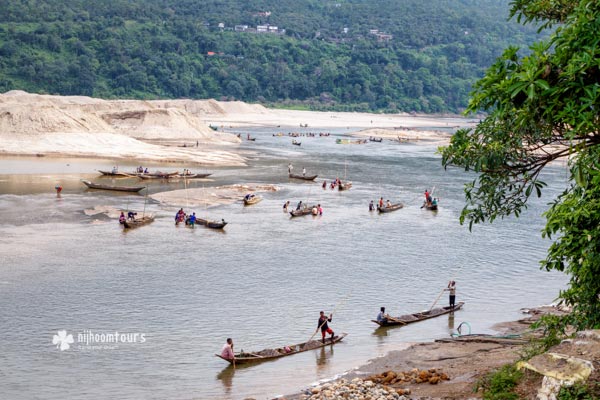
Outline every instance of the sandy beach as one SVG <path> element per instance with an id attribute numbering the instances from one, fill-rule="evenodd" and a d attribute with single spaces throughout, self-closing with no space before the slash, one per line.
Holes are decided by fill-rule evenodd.
<path id="1" fill-rule="evenodd" d="M 51 156 L 138 160 L 142 162 L 174 162 L 198 165 L 244 166 L 247 160 L 236 152 L 241 140 L 234 135 L 223 132 L 223 128 L 237 128 L 263 126 L 276 127 L 289 132 L 300 126 L 322 129 L 350 127 L 359 129 L 353 134 L 363 137 L 373 136 L 417 142 L 422 141 L 446 143 L 450 136 L 449 131 L 460 124 L 473 123 L 457 117 L 441 117 L 402 114 L 380 114 L 302 111 L 268 109 L 263 106 L 238 102 L 220 102 L 213 100 L 105 100 L 79 96 L 60 96 L 29 94 L 20 90 L 0 94 L 0 155 Z M 210 127 L 219 127 L 216 131 Z"/>

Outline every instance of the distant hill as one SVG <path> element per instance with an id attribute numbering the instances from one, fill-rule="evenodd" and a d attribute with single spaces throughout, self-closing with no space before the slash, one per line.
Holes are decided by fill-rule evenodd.
<path id="1" fill-rule="evenodd" d="M 470 88 L 503 49 L 510 45 L 525 47 L 538 38 L 535 27 L 524 27 L 507 20 L 509 5 L 507 0 L 442 0 L 431 2 L 412 0 L 342 0 L 334 1 L 300 0 L 256 1 L 234 0 L 72 0 L 13 0 L 0 7 L 0 92 L 17 89 L 40 93 L 138 99 L 179 98 L 238 100 L 288 107 L 350 111 L 379 111 L 456 112 L 465 107 Z"/>

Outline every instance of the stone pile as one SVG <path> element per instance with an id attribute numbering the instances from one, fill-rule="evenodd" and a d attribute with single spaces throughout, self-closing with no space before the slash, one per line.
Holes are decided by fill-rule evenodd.
<path id="1" fill-rule="evenodd" d="M 428 370 L 420 370 L 416 368 L 409 371 L 399 372 L 387 371 L 381 374 L 371 376 L 365 379 L 373 382 L 386 385 L 403 384 L 416 384 L 425 383 L 436 384 L 442 381 L 451 379 L 446 374 L 433 368 Z"/>
<path id="2" fill-rule="evenodd" d="M 350 381 L 343 379 L 315 387 L 309 390 L 310 394 L 306 394 L 300 397 L 304 400 L 341 400 L 345 399 L 350 400 L 404 400 L 409 399 L 403 395 L 410 393 L 403 389 L 396 389 L 383 385 L 375 383 L 369 380 L 363 380 L 359 378 L 355 378 Z"/>

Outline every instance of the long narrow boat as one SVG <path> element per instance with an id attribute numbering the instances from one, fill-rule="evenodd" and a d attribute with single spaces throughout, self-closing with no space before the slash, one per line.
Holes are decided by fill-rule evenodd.
<path id="1" fill-rule="evenodd" d="M 302 180 L 311 181 L 315 180 L 318 176 L 319 175 L 308 175 L 310 176 L 302 175 L 298 175 L 290 173 L 288 174 L 289 178 Z"/>
<path id="2" fill-rule="evenodd" d="M 146 187 L 144 186 L 135 187 L 125 186 L 116 186 L 100 184 L 94 183 L 86 180 L 82 180 L 82 183 L 86 185 L 89 188 L 94 189 L 109 190 L 113 191 L 132 192 L 138 192 Z"/>
<path id="3" fill-rule="evenodd" d="M 176 172 L 164 173 L 159 172 L 157 173 L 140 174 L 137 176 L 143 179 L 169 179 L 176 178 L 180 175 L 178 171 L 174 171 Z"/>
<path id="4" fill-rule="evenodd" d="M 211 173 L 197 173 L 193 174 L 179 174 L 169 178 L 170 179 L 200 179 L 205 178 L 211 175 Z"/>
<path id="5" fill-rule="evenodd" d="M 402 203 L 398 203 L 396 204 L 392 204 L 391 206 L 379 207 L 378 205 L 377 209 L 379 213 L 386 213 L 398 210 L 404 207 Z"/>
<path id="6" fill-rule="evenodd" d="M 243 199 L 245 207 L 246 206 L 256 204 L 262 200 L 262 197 L 254 195 L 249 198 L 245 198 Z"/>
<path id="7" fill-rule="evenodd" d="M 340 182 L 338 185 L 338 190 L 341 191 L 347 190 L 351 188 L 352 186 L 352 182 Z"/>
<path id="8" fill-rule="evenodd" d="M 223 229 L 228 223 L 223 219 L 222 218 L 221 222 L 199 218 L 196 218 L 196 224 L 201 225 L 203 225 L 209 228 L 216 229 Z"/>
<path id="9" fill-rule="evenodd" d="M 98 170 L 102 175 L 109 176 L 113 176 L 126 177 L 134 175 L 134 173 L 127 173 L 121 172 L 115 171 L 117 172 L 110 171 L 106 171 Z"/>
<path id="10" fill-rule="evenodd" d="M 145 216 L 140 218 L 136 218 L 132 220 L 128 219 L 121 223 L 122 224 L 124 229 L 131 229 L 146 225 L 154 221 L 154 216 Z"/>
<path id="11" fill-rule="evenodd" d="M 326 338 L 324 343 L 320 340 L 313 340 L 306 342 L 293 345 L 288 345 L 280 348 L 268 349 L 255 352 L 243 352 L 235 353 L 235 364 L 239 364 L 256 363 L 275 359 L 323 347 L 337 343 L 347 336 L 346 332 L 331 338 Z M 214 355 L 230 363 L 234 363 L 234 360 L 227 359 L 218 354 Z"/>
<path id="12" fill-rule="evenodd" d="M 302 216 L 311 215 L 312 213 L 312 209 L 316 207 L 317 206 L 313 206 L 309 207 L 303 208 L 299 210 L 294 210 L 290 212 L 291 217 L 295 217 Z"/>
<path id="13" fill-rule="evenodd" d="M 457 310 L 461 309 L 465 302 L 460 302 L 455 304 L 454 308 L 449 306 L 436 308 L 426 311 L 410 314 L 405 315 L 397 317 L 388 317 L 388 320 L 385 322 L 381 322 L 374 320 L 371 321 L 383 327 L 389 326 L 393 326 L 406 325 L 412 323 L 417 322 L 447 314 Z"/>

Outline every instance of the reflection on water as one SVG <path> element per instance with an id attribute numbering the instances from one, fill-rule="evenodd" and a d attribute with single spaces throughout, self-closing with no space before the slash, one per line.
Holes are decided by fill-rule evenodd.
<path id="1" fill-rule="evenodd" d="M 448 328 L 449 334 L 450 334 L 454 333 L 454 312 L 452 312 L 448 314 Z"/>
<path id="2" fill-rule="evenodd" d="M 214 168 L 212 183 L 192 183 L 198 186 L 251 182 L 277 185 L 281 190 L 266 194 L 259 204 L 244 209 L 240 203 L 216 207 L 209 211 L 226 219 L 225 234 L 207 228 L 177 229 L 172 222 L 176 208 L 148 202 L 146 211 L 157 216 L 153 223 L 123 234 L 116 218 L 88 216 L 82 210 L 98 208 L 144 210 L 144 196 L 87 191 L 79 180 L 95 178 L 94 169 L 106 167 L 101 161 L 61 163 L 47 159 L 35 160 L 27 174 L 11 175 L 10 169 L 29 165 L 23 160 L 0 162 L 0 205 L 0 282 L 2 369 L 9 372 L 0 381 L 0 392 L 7 398 L 82 399 L 113 398 L 185 398 L 220 399 L 267 398 L 294 392 L 317 380 L 329 378 L 411 342 L 447 337 L 457 322 L 467 321 L 475 333 L 490 333 L 493 323 L 518 318 L 518 308 L 551 302 L 567 280 L 562 275 L 538 270 L 538 260 L 542 259 L 549 243 L 540 238 L 541 214 L 551 197 L 535 199 L 523 217 L 475 227 L 472 233 L 457 223 L 464 201 L 462 185 L 474 177 L 456 169 L 443 170 L 434 147 L 398 144 L 387 142 L 348 146 L 334 143 L 343 132 L 332 132 L 332 137 L 304 139 L 301 147 L 271 136 L 274 130 L 250 132 L 260 139 L 240 145 L 250 155 L 252 168 Z M 353 296 L 336 310 L 334 331 L 349 333 L 340 344 L 255 365 L 231 367 L 215 356 L 226 337 L 233 337 L 237 348 L 256 350 L 303 342 L 314 333 L 317 311 L 334 309 L 351 292 Z M 450 278 L 460 283 L 456 301 L 466 301 L 465 308 L 450 315 L 395 328 L 376 329 L 371 321 L 383 303 L 394 316 L 428 309 Z M 52 345 L 52 336 L 62 329 L 75 336 L 83 330 L 141 332 L 148 338 L 144 344 L 124 344 L 115 349 L 86 352 L 75 347 L 62 352 Z M 354 187 L 343 192 L 320 189 L 319 183 L 289 182 L 287 165 L 290 161 L 328 181 L 346 172 Z M 280 211 L 286 200 L 321 203 L 326 211 L 321 218 L 303 217 L 291 218 Z M 381 197 L 402 201 L 406 207 L 392 214 L 368 213 L 368 202 Z M 441 202 L 437 214 L 420 209 L 424 190 L 433 187 Z M 564 171 L 549 170 L 547 195 L 561 192 L 564 184 Z M 150 182 L 149 193 L 184 188 L 184 183 Z M 58 181 L 64 188 L 58 199 L 54 188 Z M 63 385 L 66 381 L 95 383 L 91 385 Z"/>

